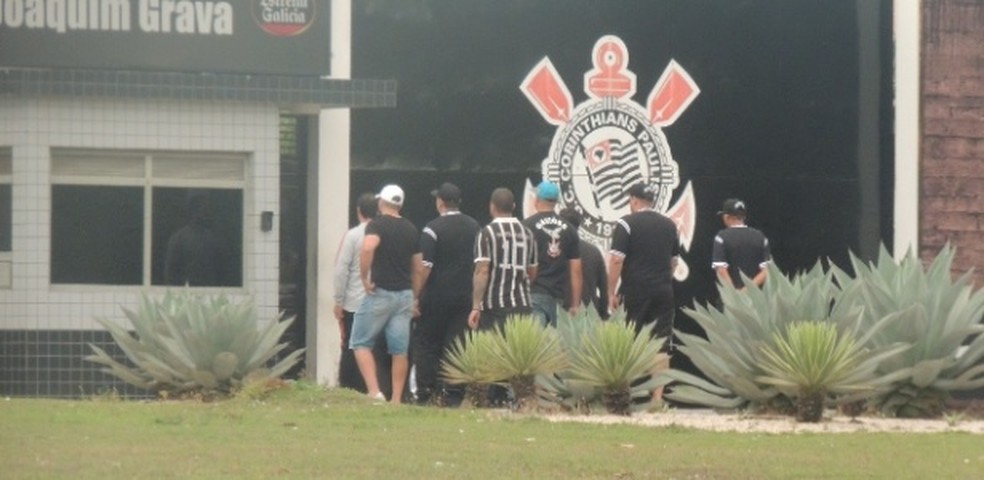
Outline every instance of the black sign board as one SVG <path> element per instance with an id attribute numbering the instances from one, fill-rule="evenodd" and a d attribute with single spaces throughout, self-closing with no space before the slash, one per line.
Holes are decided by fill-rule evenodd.
<path id="1" fill-rule="evenodd" d="M 197 72 L 221 72 L 290 75 L 326 75 L 330 73 L 330 0 L 0 0 L 0 67 L 56 67 Z"/>

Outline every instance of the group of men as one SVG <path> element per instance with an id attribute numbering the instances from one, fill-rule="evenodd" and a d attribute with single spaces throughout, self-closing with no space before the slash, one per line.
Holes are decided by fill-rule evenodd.
<path id="1" fill-rule="evenodd" d="M 439 365 L 448 346 L 467 329 L 491 329 L 502 325 L 514 314 L 533 314 L 545 325 L 556 325 L 558 310 L 565 309 L 574 314 L 584 305 L 591 305 L 606 319 L 610 311 L 624 306 L 627 319 L 639 329 L 654 323 L 653 335 L 671 339 L 674 313 L 673 276 L 681 250 L 676 224 L 654 208 L 654 189 L 641 183 L 626 190 L 631 212 L 615 222 L 607 266 L 598 248 L 580 239 L 577 232 L 582 217 L 571 208 L 556 212 L 561 189 L 547 180 L 537 186 L 533 215 L 523 221 L 515 217 L 516 199 L 508 188 L 496 188 L 489 201 L 490 223 L 483 227 L 460 210 L 461 190 L 448 182 L 431 192 L 439 215 L 419 232 L 411 222 L 399 215 L 406 195 L 398 185 L 386 185 L 377 195 L 363 194 L 358 201 L 359 225 L 345 234 L 336 265 L 335 313 L 343 339 L 351 351 L 343 351 L 340 380 L 342 386 L 363 390 L 376 400 L 386 401 L 385 386 L 391 403 L 402 403 L 410 365 L 408 353 L 412 344 L 417 402 L 456 404 L 463 393 L 440 382 Z M 745 226 L 745 203 L 731 198 L 719 213 L 726 227 L 715 238 L 712 267 L 717 270 L 720 281 L 742 286 L 742 272 L 759 285 L 765 280 L 766 265 L 770 258 L 768 242 L 759 230 Z M 353 359 L 363 382 L 351 375 Z M 380 385 L 380 376 L 388 375 L 390 385 Z"/>

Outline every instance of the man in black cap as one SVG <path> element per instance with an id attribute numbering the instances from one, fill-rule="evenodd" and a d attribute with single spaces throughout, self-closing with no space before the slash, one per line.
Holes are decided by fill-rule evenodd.
<path id="1" fill-rule="evenodd" d="M 678 263 L 680 252 L 680 245 L 677 227 L 673 220 L 652 209 L 655 195 L 651 186 L 644 184 L 635 184 L 628 191 L 631 213 L 618 220 L 614 228 L 609 259 L 609 304 L 612 309 L 617 309 L 623 300 L 627 319 L 635 324 L 638 333 L 643 326 L 654 323 L 653 336 L 667 339 L 662 348 L 663 353 L 669 350 L 675 311 L 673 287 L 673 273 Z M 653 392 L 653 400 L 660 401 L 662 396 L 662 386 Z M 620 289 L 616 290 L 620 278 L 621 284 Z"/>
<path id="2" fill-rule="evenodd" d="M 424 286 L 420 301 L 420 317 L 414 330 L 413 355 L 417 387 L 417 399 L 420 404 L 445 401 L 452 406 L 461 402 L 463 391 L 451 389 L 439 380 L 439 367 L 443 354 L 455 338 L 467 330 L 467 323 L 472 304 L 471 300 L 475 237 L 480 227 L 473 218 L 460 212 L 461 190 L 453 183 L 445 183 L 432 192 L 439 216 L 426 225 L 420 237 L 420 248 L 423 255 L 423 278 Z"/>
<path id="3" fill-rule="evenodd" d="M 746 225 L 747 211 L 745 203 L 738 199 L 732 198 L 724 202 L 721 211 L 717 212 L 726 228 L 718 232 L 714 239 L 712 255 L 712 268 L 716 270 L 719 281 L 725 284 L 731 284 L 736 288 L 741 289 L 745 287 L 743 274 L 752 280 L 755 285 L 761 286 L 767 278 L 767 265 L 772 259 L 768 240 L 762 232 Z"/>

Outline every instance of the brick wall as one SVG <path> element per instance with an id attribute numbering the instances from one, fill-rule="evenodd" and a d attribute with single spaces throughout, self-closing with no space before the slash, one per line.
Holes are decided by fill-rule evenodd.
<path id="1" fill-rule="evenodd" d="M 977 287 L 984 287 L 984 0 L 924 0 L 922 86 L 923 90 L 922 149 L 920 215 L 920 254 L 924 260 L 930 259 L 948 242 L 958 249 L 953 273 L 962 273 L 974 268 Z"/>

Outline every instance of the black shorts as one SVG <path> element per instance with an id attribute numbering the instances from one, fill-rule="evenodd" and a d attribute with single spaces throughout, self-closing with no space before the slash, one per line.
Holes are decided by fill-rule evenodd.
<path id="1" fill-rule="evenodd" d="M 661 349 L 662 353 L 669 351 L 672 342 L 673 324 L 675 313 L 675 306 L 672 294 L 668 295 L 652 294 L 648 295 L 627 295 L 622 297 L 627 319 L 635 324 L 637 334 L 641 331 L 644 326 L 656 323 L 652 331 L 652 336 L 666 339 Z"/>

